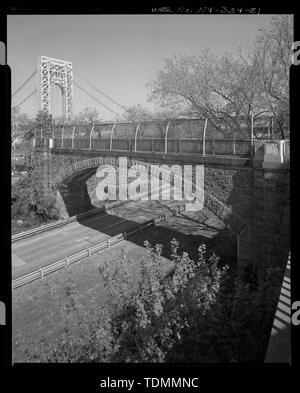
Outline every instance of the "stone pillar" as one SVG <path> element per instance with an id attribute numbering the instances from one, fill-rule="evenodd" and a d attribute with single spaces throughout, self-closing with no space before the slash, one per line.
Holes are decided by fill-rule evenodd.
<path id="1" fill-rule="evenodd" d="M 270 143 L 265 143 L 257 152 L 254 158 L 254 163 L 253 174 L 254 178 L 253 197 L 253 223 L 252 227 L 253 239 L 253 265 L 257 271 L 261 271 L 268 266 L 283 266 L 286 262 L 288 254 L 290 250 L 290 188 L 289 169 L 280 149 L 280 144 Z"/>

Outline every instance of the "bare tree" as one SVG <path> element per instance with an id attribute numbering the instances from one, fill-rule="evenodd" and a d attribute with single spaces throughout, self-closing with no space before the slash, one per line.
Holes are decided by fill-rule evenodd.
<path id="1" fill-rule="evenodd" d="M 161 138 L 165 137 L 166 124 L 169 120 L 176 119 L 183 116 L 182 111 L 177 111 L 173 108 L 160 108 L 157 110 L 150 110 L 146 108 L 139 104 L 138 105 L 134 105 L 126 108 L 126 110 L 123 116 L 124 120 L 130 122 L 137 124 L 138 123 L 148 123 L 152 122 L 157 126 L 156 131 L 158 131 Z M 151 131 L 149 131 L 147 136 L 151 136 Z M 157 136 L 157 134 L 154 135 Z"/>
<path id="2" fill-rule="evenodd" d="M 241 118 L 244 116 L 247 120 L 252 109 L 248 102 L 252 95 L 247 88 L 247 95 L 243 87 L 246 82 L 244 80 L 244 71 L 242 65 L 227 55 L 219 59 L 212 53 L 208 51 L 204 51 L 198 56 L 183 56 L 179 57 L 175 56 L 170 59 L 166 59 L 164 69 L 158 73 L 156 79 L 149 82 L 152 92 L 150 98 L 159 102 L 163 108 L 167 107 L 171 104 L 173 108 L 189 110 L 194 114 L 201 118 L 207 118 L 210 122 L 218 131 L 224 135 L 228 135 L 235 127 L 242 132 L 247 127 L 250 132 L 249 121 L 243 120 L 245 124 L 241 124 Z"/>
<path id="3" fill-rule="evenodd" d="M 86 125 L 90 125 L 96 122 L 100 121 L 100 115 L 98 111 L 95 108 L 93 109 L 89 107 L 86 107 L 77 115 L 76 120 L 79 124 Z"/>
<path id="4" fill-rule="evenodd" d="M 253 56 L 259 70 L 259 80 L 261 88 L 260 94 L 260 98 L 267 111 L 269 111 L 275 119 L 277 128 L 282 138 L 288 137 L 289 133 L 289 75 L 291 60 L 293 37 L 293 15 L 277 15 L 273 17 L 270 29 L 262 29 L 256 40 L 256 44 Z"/>
<path id="5" fill-rule="evenodd" d="M 21 113 L 19 107 L 12 107 L 11 114 L 11 143 L 14 143 L 18 141 L 21 142 L 30 136 L 34 127 L 34 121 L 31 119 L 29 119 L 28 115 L 24 113 Z"/>
<path id="6" fill-rule="evenodd" d="M 212 125 L 224 136 L 231 136 L 237 133 L 242 136 L 250 136 L 252 115 L 254 116 L 254 120 L 264 114 L 275 116 L 279 125 L 282 114 L 287 112 L 289 106 L 288 95 L 289 72 L 292 29 L 290 16 L 278 16 L 273 18 L 272 23 L 269 29 L 264 29 L 257 37 L 253 51 L 249 52 L 244 56 L 238 54 L 226 54 L 220 58 L 207 49 L 197 56 L 175 56 L 165 60 L 164 69 L 158 72 L 156 78 L 148 83 L 152 91 L 150 99 L 158 102 L 164 108 L 188 109 L 199 117 L 207 118 Z M 282 131 L 281 137 L 285 137 Z"/>

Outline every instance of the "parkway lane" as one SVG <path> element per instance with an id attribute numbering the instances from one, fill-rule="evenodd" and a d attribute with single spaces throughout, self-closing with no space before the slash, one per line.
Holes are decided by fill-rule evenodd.
<path id="1" fill-rule="evenodd" d="M 177 205 L 173 202 L 165 202 L 163 203 L 154 201 L 140 202 L 134 201 L 113 209 L 106 213 L 97 214 L 78 221 L 67 224 L 59 228 L 53 229 L 30 237 L 23 240 L 17 241 L 12 244 L 12 279 L 16 278 L 71 255 L 77 252 L 116 235 L 129 230 L 137 224 L 144 222 L 161 214 L 170 211 L 170 207 Z"/>

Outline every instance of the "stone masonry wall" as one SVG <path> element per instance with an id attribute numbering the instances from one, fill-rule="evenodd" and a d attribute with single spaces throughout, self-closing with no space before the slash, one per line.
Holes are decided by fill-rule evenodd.
<path id="1" fill-rule="evenodd" d="M 269 265 L 280 266 L 286 262 L 290 248 L 290 175 L 289 170 L 271 170 L 255 169 L 253 198 L 253 234 L 254 262 L 255 266 L 265 267 Z"/>

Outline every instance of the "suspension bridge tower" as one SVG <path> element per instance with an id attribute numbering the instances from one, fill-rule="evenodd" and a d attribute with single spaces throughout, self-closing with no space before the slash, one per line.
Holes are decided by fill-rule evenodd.
<path id="1" fill-rule="evenodd" d="M 70 117 L 73 112 L 73 78 L 72 63 L 67 61 L 44 56 L 40 56 L 38 62 L 38 83 L 37 87 L 38 97 L 38 109 L 51 114 L 50 101 L 50 88 L 51 84 L 55 84 L 60 88 L 62 96 L 62 117 L 66 120 Z"/>

